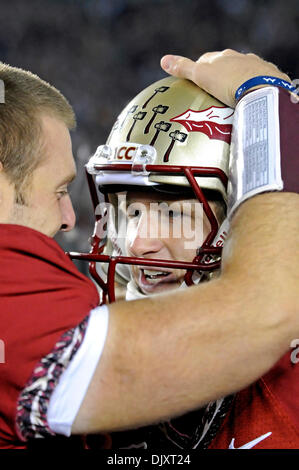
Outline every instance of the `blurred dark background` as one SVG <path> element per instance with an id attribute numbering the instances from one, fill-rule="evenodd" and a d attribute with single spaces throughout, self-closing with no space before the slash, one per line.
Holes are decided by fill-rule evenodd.
<path id="1" fill-rule="evenodd" d="M 77 116 L 78 126 L 73 135 L 74 152 L 78 168 L 78 177 L 71 190 L 78 223 L 75 231 L 56 237 L 64 249 L 89 251 L 87 240 L 93 229 L 93 214 L 84 175 L 84 165 L 97 146 L 104 143 L 117 115 L 128 101 L 138 92 L 152 82 L 165 76 L 159 66 L 160 57 L 166 53 L 186 55 L 194 59 L 207 51 L 231 48 L 244 52 L 254 52 L 275 63 L 293 79 L 299 78 L 298 44 L 299 16 L 299 0 L 43 0 L 0 0 L 0 60 L 9 64 L 31 70 L 61 90 L 73 105 Z"/>

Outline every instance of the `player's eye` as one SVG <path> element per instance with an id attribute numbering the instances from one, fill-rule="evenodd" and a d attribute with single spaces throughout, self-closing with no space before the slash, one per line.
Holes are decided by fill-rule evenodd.
<path id="1" fill-rule="evenodd" d="M 173 219 L 176 218 L 181 217 L 182 213 L 181 215 L 181 211 L 171 210 L 169 210 L 168 215 L 169 213 L 169 218 Z"/>
<path id="2" fill-rule="evenodd" d="M 127 214 L 129 218 L 136 218 L 140 217 L 141 213 L 142 212 L 138 209 L 130 208 L 132 209 L 128 209 Z"/>
<path id="3" fill-rule="evenodd" d="M 132 204 L 127 205 L 126 210 L 127 217 L 131 219 L 140 217 L 141 213 L 140 207 L 139 205 L 135 203 L 130 203 Z"/>

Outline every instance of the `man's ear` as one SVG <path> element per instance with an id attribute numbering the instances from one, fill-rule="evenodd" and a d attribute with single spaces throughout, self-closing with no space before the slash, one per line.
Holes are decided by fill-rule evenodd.
<path id="1" fill-rule="evenodd" d="M 1 161 L 0 162 L 0 172 L 4 171 L 3 165 Z"/>

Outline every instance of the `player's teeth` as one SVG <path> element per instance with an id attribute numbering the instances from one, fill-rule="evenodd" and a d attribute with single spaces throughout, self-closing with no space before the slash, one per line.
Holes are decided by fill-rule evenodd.
<path id="1" fill-rule="evenodd" d="M 150 270 L 144 270 L 144 275 L 149 277 L 153 278 L 157 276 L 164 276 L 170 274 L 166 272 L 165 272 Z"/>

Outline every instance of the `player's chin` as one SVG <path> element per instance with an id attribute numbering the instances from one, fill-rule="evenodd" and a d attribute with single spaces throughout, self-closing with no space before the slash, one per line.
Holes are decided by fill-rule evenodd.
<path id="1" fill-rule="evenodd" d="M 142 290 L 144 294 L 148 295 L 152 294 L 156 294 L 170 291 L 175 290 L 180 286 L 180 283 L 178 282 L 174 282 L 172 283 L 165 283 L 165 284 L 152 287 L 145 289 Z"/>

